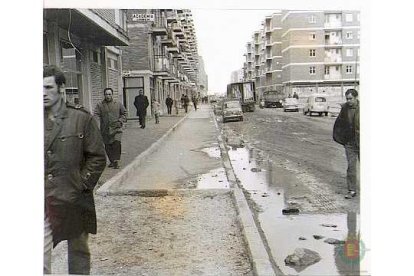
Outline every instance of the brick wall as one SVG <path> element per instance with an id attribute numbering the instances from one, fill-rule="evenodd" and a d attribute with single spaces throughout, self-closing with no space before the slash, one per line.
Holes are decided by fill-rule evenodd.
<path id="1" fill-rule="evenodd" d="M 130 43 L 128 47 L 122 47 L 123 53 L 122 57 L 123 69 L 126 70 L 150 70 L 149 41 L 149 33 L 148 35 L 149 27 L 146 23 L 132 23 L 128 25 L 128 34 L 130 39 Z"/>
<path id="2" fill-rule="evenodd" d="M 111 23 L 112 26 L 115 26 L 115 10 L 113 9 L 94 9 L 93 11 L 100 16 L 110 23 Z"/>
<path id="3" fill-rule="evenodd" d="M 116 100 L 120 99 L 119 94 L 120 93 L 122 93 L 122 91 L 119 91 L 119 72 L 118 70 L 110 69 L 109 67 L 108 72 L 108 86 L 112 88 L 114 92 L 113 95 L 114 100 Z"/>
<path id="4" fill-rule="evenodd" d="M 91 94 L 91 100 L 92 100 L 91 104 L 93 109 L 95 108 L 97 103 L 103 99 L 103 88 L 102 68 L 100 64 L 93 62 L 91 62 L 90 67 L 91 85 L 92 89 Z"/>

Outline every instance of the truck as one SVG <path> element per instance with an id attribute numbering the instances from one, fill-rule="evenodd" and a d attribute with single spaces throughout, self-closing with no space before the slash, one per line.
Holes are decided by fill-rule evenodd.
<path id="1" fill-rule="evenodd" d="M 283 107 L 283 102 L 286 97 L 282 91 L 267 91 L 263 92 L 263 97 L 264 107 L 268 108 L 269 107 L 274 107 L 279 108 Z"/>
<path id="2" fill-rule="evenodd" d="M 254 82 L 250 81 L 246 81 L 248 82 L 241 82 L 231 83 L 227 85 L 227 94 L 226 96 L 228 100 L 231 100 L 236 99 L 240 101 L 242 107 L 242 111 L 245 112 L 253 112 L 255 109 L 256 97 L 255 86 Z"/>

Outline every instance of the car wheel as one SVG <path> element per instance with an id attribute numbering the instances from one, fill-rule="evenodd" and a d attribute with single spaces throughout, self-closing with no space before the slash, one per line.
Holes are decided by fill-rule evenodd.
<path id="1" fill-rule="evenodd" d="M 328 112 L 325 112 L 325 116 L 328 116 Z"/>
<path id="2" fill-rule="evenodd" d="M 240 121 L 243 121 L 245 119 L 242 117 L 240 117 Z"/>
<path id="3" fill-rule="evenodd" d="M 304 108 L 303 110 L 303 115 L 306 115 L 307 113 Z"/>

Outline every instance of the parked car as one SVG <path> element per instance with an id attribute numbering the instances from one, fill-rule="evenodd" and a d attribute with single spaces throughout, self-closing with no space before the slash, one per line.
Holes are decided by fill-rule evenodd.
<path id="1" fill-rule="evenodd" d="M 223 109 L 222 111 L 223 107 L 222 108 L 223 104 L 221 101 L 217 101 L 219 102 L 215 102 L 213 106 L 213 110 L 215 115 L 217 116 L 221 116 L 223 113 L 222 114 Z"/>
<path id="2" fill-rule="evenodd" d="M 266 91 L 263 93 L 264 107 L 268 108 L 269 107 L 274 107 L 279 108 L 283 107 L 282 103 L 285 98 L 285 96 L 283 92 L 281 91 Z"/>
<path id="3" fill-rule="evenodd" d="M 338 103 L 333 103 L 335 104 L 330 104 L 328 107 L 328 111 L 331 117 L 337 117 L 339 114 L 341 109 L 341 105 Z"/>
<path id="4" fill-rule="evenodd" d="M 243 116 L 242 107 L 240 101 L 236 100 L 229 100 L 223 102 L 223 123 L 234 120 L 239 121 L 243 121 L 244 117 Z"/>
<path id="5" fill-rule="evenodd" d="M 303 114 L 305 115 L 309 114 L 311 117 L 312 113 L 316 113 L 320 115 L 319 116 L 325 115 L 326 117 L 328 114 L 328 105 L 327 100 L 325 96 L 317 95 L 313 95 L 308 97 L 307 101 L 304 106 L 303 110 Z"/>
<path id="6" fill-rule="evenodd" d="M 297 99 L 295 98 L 286 98 L 283 103 L 283 108 L 284 112 L 289 111 L 293 111 L 298 112 L 299 110 L 299 103 Z"/>

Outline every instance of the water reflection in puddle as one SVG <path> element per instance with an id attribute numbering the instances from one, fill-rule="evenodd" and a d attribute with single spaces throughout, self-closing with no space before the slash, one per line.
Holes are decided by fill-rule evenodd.
<path id="1" fill-rule="evenodd" d="M 345 245 L 333 245 L 323 242 L 327 238 L 332 238 L 343 241 L 350 235 L 355 236 L 358 228 L 356 222 L 360 220 L 355 213 L 343 214 L 303 215 L 282 215 L 282 209 L 287 207 L 284 198 L 284 191 L 272 181 L 272 175 L 273 165 L 254 149 L 246 147 L 244 148 L 229 148 L 228 152 L 233 168 L 241 186 L 249 192 L 251 198 L 259 208 L 258 219 L 276 263 L 283 273 L 290 275 L 338 275 L 357 274 L 359 267 L 354 261 L 347 262 L 344 251 Z M 318 252 L 321 257 L 321 261 L 308 267 L 297 270 L 285 265 L 284 261 L 287 256 L 293 253 L 296 248 L 306 248 Z M 325 237 L 317 241 L 312 235 L 320 235 Z M 325 227 L 320 224 L 329 224 L 336 225 L 336 227 Z M 299 237 L 305 239 L 300 241 Z"/>

